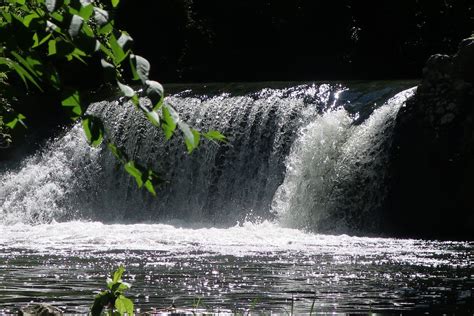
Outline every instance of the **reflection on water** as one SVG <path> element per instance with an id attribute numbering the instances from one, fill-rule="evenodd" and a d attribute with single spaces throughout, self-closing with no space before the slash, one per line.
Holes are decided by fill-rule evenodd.
<path id="1" fill-rule="evenodd" d="M 313 303 L 316 312 L 396 311 L 423 311 L 470 314 L 474 313 L 473 302 L 474 273 L 472 269 L 474 242 L 446 242 L 317 235 L 280 227 L 271 223 L 250 224 L 224 229 L 209 228 L 191 229 L 159 224 L 121 225 L 104 225 L 100 223 L 71 222 L 58 224 L 31 226 L 26 225 L 0 226 L 0 313 L 13 310 L 32 301 L 41 301 L 51 303 L 70 312 L 86 312 L 93 296 L 93 292 L 103 288 L 106 275 L 122 262 L 127 268 L 125 279 L 133 285 L 130 294 L 141 311 L 167 307 L 173 303 L 181 308 L 192 307 L 194 300 L 201 298 L 201 307 L 216 310 L 244 310 L 253 306 L 257 311 L 289 312 L 292 305 L 296 313 L 309 312 Z"/>

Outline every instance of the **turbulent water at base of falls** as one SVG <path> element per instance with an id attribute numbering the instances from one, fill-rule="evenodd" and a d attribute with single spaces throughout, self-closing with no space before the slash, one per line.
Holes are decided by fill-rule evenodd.
<path id="1" fill-rule="evenodd" d="M 116 101 L 93 104 L 90 111 L 102 117 L 111 138 L 131 159 L 157 170 L 166 183 L 157 188 L 157 198 L 153 198 L 146 191 L 138 189 L 133 179 L 123 171 L 113 156 L 105 147 L 94 149 L 88 147 L 80 127 L 74 126 L 61 136 L 49 141 L 40 152 L 24 160 L 18 168 L 4 171 L 0 176 L 0 223 L 40 223 L 71 220 L 97 220 L 105 223 L 156 222 L 177 222 L 219 226 L 233 226 L 236 222 L 251 218 L 279 219 L 287 226 L 319 228 L 323 226 L 348 227 L 351 221 L 360 221 L 367 216 L 350 214 L 351 206 L 368 214 L 374 212 L 383 197 L 377 189 L 384 177 L 384 148 L 388 146 L 390 125 L 399 107 L 412 92 L 406 91 L 387 101 L 390 97 L 407 88 L 408 84 L 378 83 L 380 84 L 315 84 L 289 85 L 285 88 L 258 88 L 235 92 L 229 91 L 205 94 L 189 90 L 172 95 L 168 99 L 190 125 L 201 130 L 217 129 L 226 135 L 229 141 L 223 145 L 205 141 L 191 156 L 187 154 L 182 139 L 177 135 L 170 141 L 166 142 L 160 130 L 152 127 L 132 105 Z"/>

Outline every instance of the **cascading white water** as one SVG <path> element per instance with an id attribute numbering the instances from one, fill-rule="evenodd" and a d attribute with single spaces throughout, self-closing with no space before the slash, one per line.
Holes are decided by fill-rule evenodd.
<path id="1" fill-rule="evenodd" d="M 386 167 L 388 163 L 387 150 L 390 146 L 394 121 L 399 109 L 414 92 L 415 87 L 399 93 L 373 112 L 361 125 L 353 125 L 354 118 L 342 107 L 331 109 L 300 130 L 299 135 L 293 145 L 286 163 L 287 168 L 284 182 L 276 192 L 272 205 L 273 211 L 277 213 L 283 225 L 326 232 L 354 232 L 354 230 L 368 230 L 377 228 L 379 214 L 377 212 L 382 205 L 386 189 L 384 184 L 387 174 Z"/>
<path id="2" fill-rule="evenodd" d="M 338 182 L 348 183 L 360 174 L 359 169 L 369 170 L 373 165 L 363 159 L 352 158 L 359 151 L 362 157 L 369 157 L 368 152 L 377 148 L 386 142 L 386 137 L 377 136 L 385 121 L 395 113 L 386 106 L 379 109 L 361 125 L 352 128 L 357 113 L 349 114 L 343 107 L 351 108 L 356 104 L 364 111 L 400 88 L 383 88 L 368 91 L 348 88 L 340 85 L 310 84 L 281 89 L 264 89 L 235 95 L 224 93 L 208 96 L 184 92 L 168 99 L 191 125 L 201 130 L 216 129 L 222 131 L 230 141 L 226 144 L 204 143 L 191 155 L 186 154 L 184 145 L 179 136 L 166 143 L 160 131 L 149 124 L 132 105 L 105 101 L 92 106 L 90 110 L 104 118 L 106 127 L 115 143 L 124 149 L 128 156 L 141 164 L 153 167 L 168 182 L 158 189 L 156 199 L 137 187 L 132 178 L 122 170 L 113 156 L 105 148 L 93 149 L 87 146 L 80 127 L 75 126 L 63 136 L 51 141 L 41 152 L 25 160 L 19 169 L 8 171 L 0 175 L 0 223 L 39 223 L 77 219 L 96 220 L 109 223 L 182 221 L 185 225 L 200 222 L 206 225 L 228 226 L 253 216 L 272 220 L 271 205 L 285 223 L 299 227 L 310 221 L 320 223 L 325 213 L 334 208 L 334 197 L 343 187 Z M 289 155 L 288 163 L 285 177 L 285 161 Z M 285 181 L 274 198 L 275 190 Z"/>
<path id="3" fill-rule="evenodd" d="M 76 188 L 87 186 L 88 182 L 94 180 L 87 178 L 97 166 L 93 163 L 100 151 L 89 146 L 86 141 L 81 128 L 79 124 L 69 130 L 65 135 L 51 141 L 46 145 L 43 151 L 25 159 L 18 170 L 8 171 L 0 175 L 0 224 L 11 224 L 19 222 L 28 223 L 37 223 L 48 222 L 54 219 L 73 217 L 74 210 L 70 207 L 70 200 Z"/>
<path id="4" fill-rule="evenodd" d="M 101 197 L 78 205 L 89 218 L 105 221 L 154 221 L 180 220 L 189 223 L 203 222 L 208 225 L 232 225 L 250 216 L 267 217 L 273 195 L 283 178 L 284 160 L 298 128 L 313 119 L 341 87 L 326 85 L 311 85 L 302 87 L 283 89 L 264 89 L 257 92 L 240 96 L 233 96 L 226 93 L 215 96 L 173 96 L 168 99 L 190 124 L 200 130 L 216 129 L 222 131 L 230 141 L 224 145 L 205 141 L 193 155 L 187 155 L 181 137 L 175 137 L 169 142 L 164 141 L 162 133 L 143 119 L 141 114 L 130 105 L 121 106 L 111 106 L 106 102 L 94 106 L 93 111 L 105 118 L 105 125 L 118 145 L 124 149 L 129 157 L 160 172 L 162 177 L 169 182 L 158 190 L 158 199 L 153 199 L 145 192 L 137 190 L 136 185 L 126 173 L 117 174 L 115 158 L 107 152 L 99 158 L 98 164 L 103 166 L 94 191 L 101 192 Z"/>

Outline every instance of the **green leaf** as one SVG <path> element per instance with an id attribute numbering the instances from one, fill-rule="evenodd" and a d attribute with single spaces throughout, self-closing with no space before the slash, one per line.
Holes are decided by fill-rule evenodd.
<path id="1" fill-rule="evenodd" d="M 57 12 L 52 13 L 51 15 L 55 20 L 59 22 L 63 22 L 64 20 L 64 16 Z"/>
<path id="2" fill-rule="evenodd" d="M 25 128 L 27 128 L 25 123 L 22 121 L 26 118 L 23 114 L 19 113 L 18 113 L 16 117 L 12 120 L 11 121 L 6 123 L 5 125 L 9 127 L 10 129 L 14 129 L 17 125 L 19 123 Z"/>
<path id="3" fill-rule="evenodd" d="M 111 278 L 107 278 L 106 280 L 107 288 L 111 290 L 116 283 L 113 282 Z"/>
<path id="4" fill-rule="evenodd" d="M 3 11 L 5 10 L 0 10 L 0 12 L 4 18 L 9 24 L 12 23 L 12 15 L 8 12 Z"/>
<path id="5" fill-rule="evenodd" d="M 195 149 L 198 147 L 200 139 L 200 133 L 197 131 L 189 127 L 189 125 L 179 120 L 178 125 L 180 129 L 183 133 L 185 138 L 185 142 L 188 152 L 189 153 L 190 153 Z"/>
<path id="6" fill-rule="evenodd" d="M 122 276 L 125 271 L 125 268 L 123 266 L 119 266 L 119 268 L 115 271 L 114 272 L 112 278 L 112 282 L 115 283 L 119 282 L 121 280 Z"/>
<path id="7" fill-rule="evenodd" d="M 127 55 L 119 44 L 117 40 L 114 35 L 111 35 L 109 41 L 110 47 L 112 51 L 114 60 L 114 63 L 117 65 L 121 63 L 126 57 Z"/>
<path id="8" fill-rule="evenodd" d="M 101 292 L 95 296 L 93 305 L 91 307 L 91 315 L 94 316 L 101 316 L 104 307 L 107 307 L 115 301 L 115 296 L 109 291 L 103 291 Z"/>
<path id="9" fill-rule="evenodd" d="M 129 299 L 122 295 L 121 295 L 116 299 L 115 303 L 115 307 L 118 312 L 122 315 L 126 314 L 130 316 L 133 315 L 134 305 L 133 307 L 133 302 Z"/>
<path id="10" fill-rule="evenodd" d="M 117 7 L 120 1 L 121 0 L 111 0 L 112 5 L 114 8 Z"/>
<path id="11" fill-rule="evenodd" d="M 227 141 L 226 137 L 218 131 L 214 130 L 211 130 L 203 134 L 202 135 L 206 138 L 210 140 L 214 140 L 218 141 L 225 142 Z"/>
<path id="12" fill-rule="evenodd" d="M 85 52 L 80 49 L 76 47 L 75 47 L 73 51 L 68 55 L 66 57 L 69 61 L 73 59 L 74 58 L 78 60 L 85 65 L 87 65 L 87 62 L 81 57 L 85 57 L 88 56 Z"/>
<path id="13" fill-rule="evenodd" d="M 111 51 L 112 50 L 110 50 L 102 44 L 100 44 L 100 50 L 105 54 L 112 60 L 114 60 L 115 57 Z"/>
<path id="14" fill-rule="evenodd" d="M 49 74 L 49 78 L 48 76 L 49 81 L 53 88 L 57 89 L 55 90 L 60 90 L 61 86 L 61 84 L 60 80 L 59 75 L 56 70 L 57 69 L 51 69 L 50 73 Z"/>
<path id="15" fill-rule="evenodd" d="M 118 283 L 118 288 L 117 286 L 116 292 L 118 292 L 122 293 L 131 288 L 131 285 L 125 282 L 120 282 L 122 283 Z"/>
<path id="16" fill-rule="evenodd" d="M 57 52 L 56 44 L 56 40 L 53 39 L 53 40 L 48 41 L 48 56 L 55 55 Z"/>
<path id="17" fill-rule="evenodd" d="M 108 299 L 111 295 L 112 294 L 108 291 L 103 291 L 95 296 L 93 304 L 91 307 L 91 315 L 94 316 L 100 316 L 102 315 L 103 307 L 107 305 L 108 305 Z"/>
<path id="18" fill-rule="evenodd" d="M 124 166 L 125 170 L 132 176 L 134 177 L 137 183 L 139 188 L 141 188 L 143 185 L 142 174 L 143 174 L 135 165 L 133 161 L 128 161 Z"/>
<path id="19" fill-rule="evenodd" d="M 133 80 L 141 80 L 144 85 L 148 79 L 149 74 L 150 70 L 151 67 L 149 61 L 144 58 L 138 55 L 131 55 L 130 58 L 131 68 L 132 70 Z"/>
<path id="20" fill-rule="evenodd" d="M 38 35 L 36 32 L 33 36 L 34 44 L 32 47 L 33 48 L 35 48 L 42 45 L 43 44 L 52 36 L 51 32 L 42 39 L 40 41 Z"/>
<path id="21" fill-rule="evenodd" d="M 148 119 L 154 126 L 159 127 L 160 125 L 160 118 L 158 113 L 154 110 L 150 111 L 147 111 L 146 114 Z"/>
<path id="22" fill-rule="evenodd" d="M 38 78 L 42 75 L 36 71 L 35 67 L 39 64 L 41 64 L 41 62 L 28 56 L 27 59 L 25 59 L 20 55 L 14 51 L 11 52 L 11 53 L 22 65 L 24 67 L 33 75 Z"/>
<path id="23" fill-rule="evenodd" d="M 144 184 L 145 187 L 148 191 L 149 192 L 154 196 L 156 197 L 156 195 L 157 195 L 153 184 L 151 180 L 149 179 L 147 179 Z"/>
<path id="24" fill-rule="evenodd" d="M 84 19 L 78 15 L 73 15 L 69 27 L 68 32 L 70 36 L 74 38 L 75 37 L 78 35 L 81 29 L 84 22 Z"/>
<path id="25" fill-rule="evenodd" d="M 167 140 L 169 140 L 172 136 L 176 128 L 176 123 L 178 119 L 177 115 L 172 107 L 167 104 L 166 105 L 162 107 L 162 112 L 164 121 L 161 126 Z"/>
<path id="26" fill-rule="evenodd" d="M 43 90 L 33 77 L 28 73 L 28 71 L 19 64 L 15 62 L 11 61 L 11 66 L 15 71 L 21 78 L 24 82 L 27 87 L 28 87 L 27 82 L 27 80 L 34 84 L 40 91 L 44 91 Z"/>
<path id="27" fill-rule="evenodd" d="M 109 149 L 112 153 L 119 161 L 124 162 L 124 159 L 123 154 L 120 150 L 116 145 L 112 143 L 108 143 L 108 147 Z"/>
<path id="28" fill-rule="evenodd" d="M 81 8 L 79 12 L 79 16 L 83 18 L 85 20 L 89 20 L 94 11 L 94 5 L 90 4 L 89 4 L 82 7 Z"/>
<path id="29" fill-rule="evenodd" d="M 117 295 L 122 294 L 129 288 L 128 283 L 125 283 L 120 281 L 116 283 L 113 283 L 111 287 L 112 288 L 108 287 L 110 288 L 112 293 L 117 296 Z"/>
<path id="30" fill-rule="evenodd" d="M 31 23 L 34 19 L 39 18 L 39 15 L 36 13 L 32 13 L 28 15 L 26 15 L 23 19 L 23 24 L 27 27 L 29 27 Z"/>
<path id="31" fill-rule="evenodd" d="M 28 88 L 28 84 L 25 75 L 29 75 L 28 74 L 25 69 L 15 62 L 12 62 L 8 64 L 9 66 L 10 67 L 15 70 L 15 71 L 22 80 L 27 88 Z"/>
<path id="32" fill-rule="evenodd" d="M 158 180 L 159 180 L 157 175 L 156 175 L 152 169 L 148 169 L 147 171 L 147 175 L 144 179 L 144 186 L 147 190 L 150 193 L 154 196 L 156 197 L 155 185 L 155 181 Z"/>
<path id="33" fill-rule="evenodd" d="M 33 37 L 34 45 L 31 47 L 33 48 L 37 47 L 39 45 L 39 41 L 38 34 L 36 33 L 34 33 Z"/>
<path id="34" fill-rule="evenodd" d="M 62 106 L 68 107 L 72 107 L 72 112 L 77 115 L 72 117 L 75 118 L 83 114 L 82 113 L 81 100 L 79 92 L 77 91 L 78 90 L 74 91 L 66 98 L 62 100 Z"/>
<path id="35" fill-rule="evenodd" d="M 100 119 L 96 117 L 91 116 L 87 116 L 83 119 L 82 124 L 83 128 L 87 139 L 89 143 L 90 144 L 94 147 L 98 147 L 102 142 L 104 133 L 104 128 L 102 123 Z"/>
<path id="36" fill-rule="evenodd" d="M 18 122 L 18 121 L 16 118 L 11 121 L 5 124 L 5 125 L 11 129 L 14 129 L 16 126 Z"/>
<path id="37" fill-rule="evenodd" d="M 94 40 L 96 40 L 96 35 L 95 37 L 94 31 L 90 25 L 86 23 L 83 26 L 82 30 L 84 34 L 85 35 L 90 38 Z"/>
<path id="38" fill-rule="evenodd" d="M 102 27 L 99 30 L 99 34 L 102 35 L 106 35 L 110 34 L 113 30 L 113 25 L 112 23 L 108 23 L 106 24 Z"/>
<path id="39" fill-rule="evenodd" d="M 136 106 L 139 106 L 140 105 L 139 100 L 139 98 L 136 94 L 132 96 L 131 99 L 132 103 Z"/>
<path id="40" fill-rule="evenodd" d="M 150 100 L 153 106 L 153 109 L 158 109 L 161 104 L 164 94 L 164 90 L 162 85 L 156 81 L 146 80 L 146 89 L 145 91 L 146 95 Z"/>
<path id="41" fill-rule="evenodd" d="M 38 46 L 42 45 L 43 44 L 47 41 L 48 41 L 48 40 L 52 35 L 51 33 L 46 36 L 40 41 Z"/>
<path id="42" fill-rule="evenodd" d="M 137 72 L 136 67 L 135 55 L 131 54 L 129 59 L 131 72 L 132 74 L 132 80 L 134 80 L 135 81 L 140 79 Z"/>
<path id="43" fill-rule="evenodd" d="M 118 81 L 117 82 L 117 83 L 120 89 L 125 96 L 131 98 L 135 96 L 136 94 L 134 89 L 127 85 L 123 84 Z"/>

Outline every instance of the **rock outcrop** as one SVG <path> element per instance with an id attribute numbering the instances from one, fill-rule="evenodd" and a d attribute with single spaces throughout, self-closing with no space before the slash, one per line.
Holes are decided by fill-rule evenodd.
<path id="1" fill-rule="evenodd" d="M 51 305 L 42 303 L 43 304 L 35 304 L 24 307 L 19 313 L 20 316 L 58 316 L 63 315 L 63 312 L 59 309 L 58 308 Z"/>
<path id="2" fill-rule="evenodd" d="M 474 239 L 474 37 L 463 40 L 454 56 L 434 55 L 429 58 L 423 71 L 423 78 L 415 96 L 399 112 L 394 133 L 395 137 L 391 154 L 391 191 L 388 198 L 388 215 L 385 224 L 386 232 L 406 237 L 415 237 L 469 239 Z"/>

